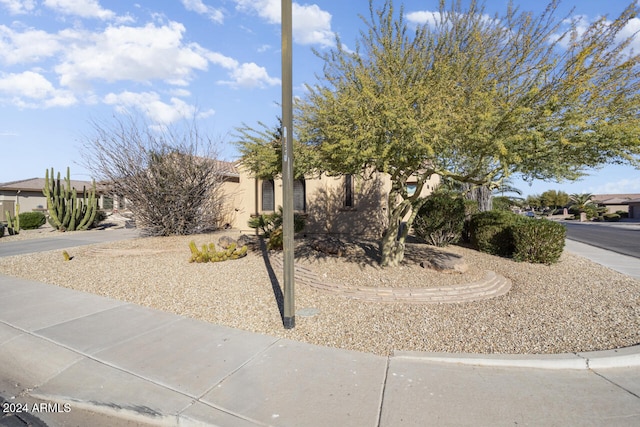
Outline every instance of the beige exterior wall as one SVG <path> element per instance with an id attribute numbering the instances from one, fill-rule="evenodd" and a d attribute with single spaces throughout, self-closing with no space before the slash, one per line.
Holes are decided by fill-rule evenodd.
<path id="1" fill-rule="evenodd" d="M 305 180 L 305 212 L 307 223 L 304 234 L 346 234 L 379 237 L 386 227 L 387 215 L 387 197 L 392 183 L 387 175 L 378 174 L 368 179 L 353 177 L 353 207 L 345 206 L 345 176 L 332 177 L 324 175 L 319 177 Z M 226 183 L 225 191 L 232 215 L 231 226 L 245 233 L 256 233 L 247 225 L 251 216 L 263 213 L 262 208 L 262 182 L 251 177 L 238 166 L 240 173 L 239 182 Z M 282 180 L 277 178 L 274 182 L 274 205 L 275 209 L 283 205 Z M 425 184 L 421 196 L 427 196 L 439 183 L 439 176 L 434 176 Z"/>
<path id="2" fill-rule="evenodd" d="M 30 212 L 34 210 L 41 210 L 46 209 L 46 199 L 41 192 L 22 191 L 18 194 L 14 191 L 2 191 L 0 194 L 0 201 L 13 201 L 14 208 L 19 203 L 20 212 Z M 10 213 L 14 215 L 15 211 Z"/>

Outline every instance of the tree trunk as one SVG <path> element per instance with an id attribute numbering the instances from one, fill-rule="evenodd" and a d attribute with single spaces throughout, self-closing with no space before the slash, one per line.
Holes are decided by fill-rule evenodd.
<path id="1" fill-rule="evenodd" d="M 381 258 L 380 263 L 382 267 L 393 267 L 398 266 L 400 262 L 404 259 L 405 241 L 406 237 L 403 232 L 399 237 L 400 225 L 400 221 L 398 220 L 394 221 L 392 217 L 390 220 L 389 226 L 384 234 L 380 244 L 380 250 Z"/>
<path id="2" fill-rule="evenodd" d="M 388 227 L 381 240 L 380 245 L 380 263 L 382 267 L 394 267 L 399 265 L 404 260 L 405 247 L 405 243 L 409 230 L 418 211 L 424 202 L 424 199 L 420 199 L 418 196 L 422 190 L 423 183 L 421 181 L 416 189 L 416 196 L 405 199 L 401 199 L 399 191 L 392 190 L 389 195 L 388 208 L 389 215 L 388 220 Z M 411 209 L 411 215 L 404 224 L 404 228 L 401 229 L 402 221 Z"/>
<path id="3" fill-rule="evenodd" d="M 486 186 L 472 186 L 472 184 L 464 184 L 464 190 L 467 199 L 475 201 L 478 203 L 478 207 L 480 212 L 488 211 L 492 210 L 492 193 L 490 189 Z"/>

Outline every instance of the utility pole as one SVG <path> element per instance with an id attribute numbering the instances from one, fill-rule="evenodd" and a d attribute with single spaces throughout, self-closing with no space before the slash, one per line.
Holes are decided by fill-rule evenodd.
<path id="1" fill-rule="evenodd" d="M 283 322 L 285 329 L 291 329 L 295 327 L 294 271 L 294 223 L 293 218 L 294 214 L 293 197 L 293 153 L 292 72 L 292 0 L 281 0 L 282 62 L 282 112 L 283 138 L 282 161 L 283 169 L 282 173 L 283 183 L 283 244 L 284 266 L 284 305 Z"/>

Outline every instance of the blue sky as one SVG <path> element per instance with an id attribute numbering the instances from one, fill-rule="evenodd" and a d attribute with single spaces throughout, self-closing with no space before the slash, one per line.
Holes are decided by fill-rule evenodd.
<path id="1" fill-rule="evenodd" d="M 125 111 L 159 123 L 179 122 L 197 116 L 199 129 L 220 141 L 220 157 L 228 161 L 238 158 L 229 135 L 244 122 L 251 125 L 261 121 L 272 124 L 280 113 L 280 0 L 0 0 L 0 183 L 40 176 L 50 167 L 62 170 L 70 165 L 74 179 L 90 179 L 80 164 L 79 150 L 84 138 L 92 133 L 91 120 L 103 121 Z M 347 47 L 353 47 L 358 31 L 364 27 L 358 16 L 368 12 L 368 0 L 293 2 L 294 30 L 294 96 L 304 96 L 303 83 L 315 83 L 315 75 L 321 73 L 323 63 L 311 52 L 333 46 L 336 32 Z M 539 193 L 548 189 L 561 189 L 570 193 L 640 192 L 640 171 L 629 167 L 607 167 L 576 183 L 535 182 L 530 186 L 518 180 L 513 182 L 527 194 Z M 605 13 L 615 18 L 630 0 L 564 0 L 560 8 L 563 15 L 575 5 L 575 13 L 590 21 Z M 418 20 L 425 12 L 437 10 L 438 0 L 395 1 L 396 8 L 403 3 L 408 20 Z M 548 2 L 541 0 L 514 0 L 524 10 L 540 11 Z M 508 0 L 487 0 L 487 12 L 504 10 Z M 640 29 L 640 20 L 636 19 L 631 30 Z"/>

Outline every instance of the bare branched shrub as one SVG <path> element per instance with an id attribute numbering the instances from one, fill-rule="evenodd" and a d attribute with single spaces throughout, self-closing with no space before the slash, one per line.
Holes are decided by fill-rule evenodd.
<path id="1" fill-rule="evenodd" d="M 138 227 L 147 235 L 161 236 L 193 234 L 218 228 L 222 225 L 224 213 L 222 185 L 224 178 L 224 163 L 216 160 L 215 144 L 210 138 L 200 133 L 195 123 L 182 127 L 156 127 L 130 116 L 123 119 L 115 118 L 113 123 L 93 122 L 94 135 L 85 139 L 82 155 L 84 166 L 91 171 L 96 179 L 110 186 L 114 194 L 127 199 L 127 205 L 134 215 Z"/>

